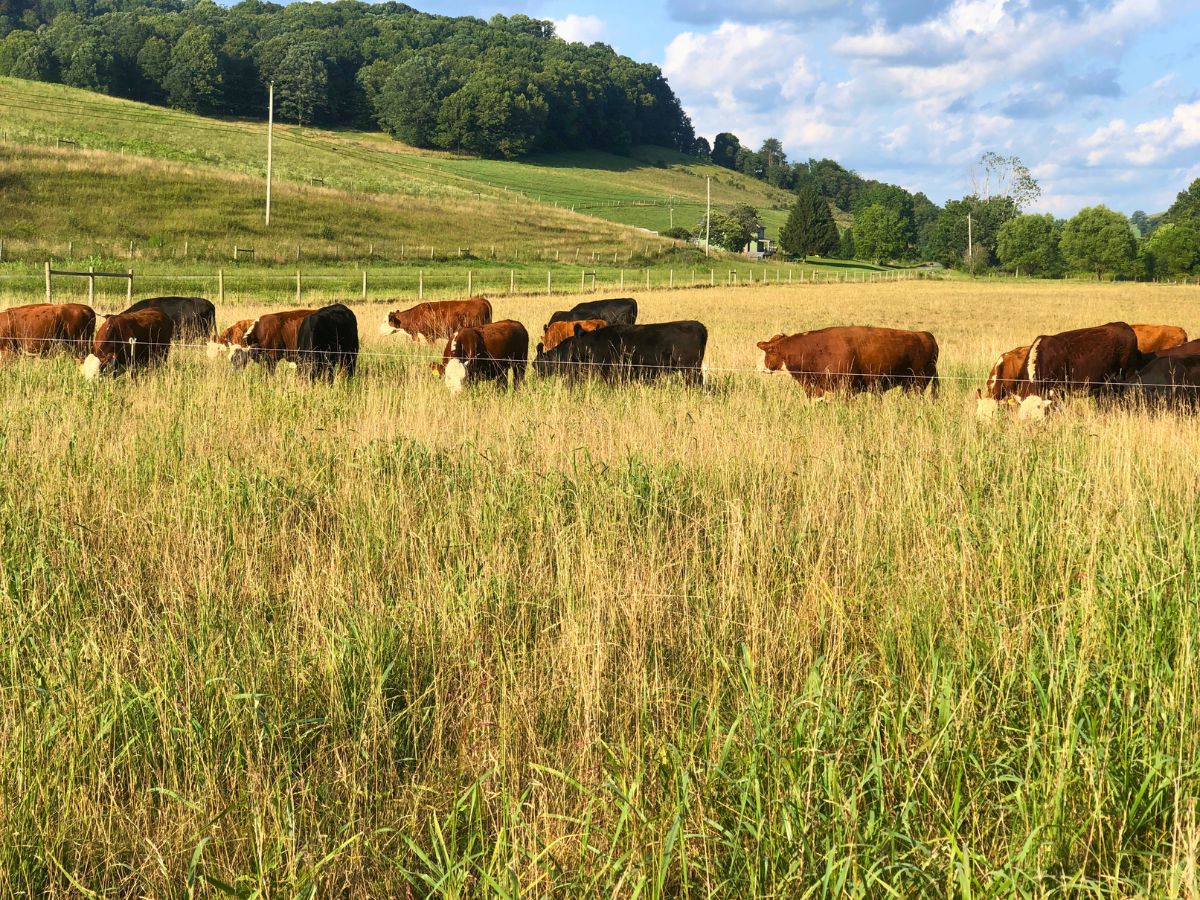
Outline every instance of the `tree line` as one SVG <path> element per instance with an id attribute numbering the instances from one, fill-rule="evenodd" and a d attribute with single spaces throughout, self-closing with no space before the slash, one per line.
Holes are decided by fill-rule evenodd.
<path id="1" fill-rule="evenodd" d="M 267 83 L 274 81 L 279 117 L 296 123 L 383 129 L 412 145 L 509 158 L 540 151 L 599 149 L 621 153 L 640 143 L 690 151 L 696 142 L 691 122 L 658 67 L 633 61 L 602 44 L 569 43 L 555 37 L 553 23 L 521 15 L 479 18 L 430 15 L 395 2 L 372 4 L 350 0 L 280 4 L 246 0 L 228 8 L 207 0 L 0 0 L 0 75 L 58 83 L 204 114 L 261 117 L 267 104 Z"/>
<path id="2" fill-rule="evenodd" d="M 938 206 L 922 193 L 866 178 L 830 159 L 789 162 L 778 139 L 768 138 L 756 152 L 742 145 L 736 134 L 719 133 L 711 145 L 702 137 L 693 144 L 692 155 L 796 193 L 794 202 L 778 240 L 781 251 L 797 259 L 813 256 L 901 263 L 932 262 L 978 274 L 992 270 L 1043 277 L 1062 277 L 1073 272 L 1132 279 L 1171 278 L 1200 273 L 1200 179 L 1192 183 L 1163 215 L 1151 216 L 1140 210 L 1129 217 L 1103 206 L 1087 208 L 1068 220 L 1023 211 L 1040 197 L 1040 185 L 1020 159 L 987 151 L 976 161 L 971 194 Z M 729 250 L 741 250 L 759 223 L 757 211 L 743 205 L 713 215 L 712 242 Z M 702 236 L 705 222 L 692 232 L 677 228 L 675 237 Z"/>

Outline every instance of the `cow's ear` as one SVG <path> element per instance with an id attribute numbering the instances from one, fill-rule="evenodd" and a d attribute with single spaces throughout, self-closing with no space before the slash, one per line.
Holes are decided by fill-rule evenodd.
<path id="1" fill-rule="evenodd" d="M 578 337 L 584 333 L 584 329 L 582 327 L 579 323 L 574 323 L 573 336 Z"/>
<path id="2" fill-rule="evenodd" d="M 766 341 L 759 341 L 756 346 L 761 350 L 766 351 L 770 345 L 770 342 Z"/>

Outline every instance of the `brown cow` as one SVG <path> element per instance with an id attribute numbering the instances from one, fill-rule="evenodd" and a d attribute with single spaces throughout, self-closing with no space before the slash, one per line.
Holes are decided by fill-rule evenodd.
<path id="1" fill-rule="evenodd" d="M 1022 346 L 1009 351 L 1001 355 L 990 371 L 986 385 L 982 391 L 977 390 L 977 415 L 983 418 L 989 417 L 997 410 L 999 403 L 1010 397 L 1016 397 L 1018 383 L 1030 346 Z"/>
<path id="2" fill-rule="evenodd" d="M 466 300 L 456 301 L 424 302 L 407 310 L 392 312 L 380 327 L 381 335 L 400 334 L 415 341 L 428 342 L 451 339 L 460 329 L 490 324 L 492 320 L 492 305 L 484 296 Z"/>
<path id="3" fill-rule="evenodd" d="M 1113 389 L 1109 386 L 1115 382 L 1128 382 L 1142 364 L 1135 333 L 1126 322 L 1114 322 L 1105 325 L 1040 336 L 1033 343 L 1021 372 L 1016 394 L 1023 400 L 1030 397 L 1048 398 L 1052 390 L 1086 389 L 1089 393 L 1098 394 Z"/>
<path id="4" fill-rule="evenodd" d="M 104 373 L 120 374 L 125 371 L 131 372 L 165 361 L 175 329 L 172 319 L 155 307 L 134 312 L 108 316 L 97 332 L 91 353 L 81 365 L 82 374 L 89 381 Z"/>
<path id="5" fill-rule="evenodd" d="M 256 320 L 252 319 L 243 319 L 228 327 L 219 334 L 210 338 L 206 350 L 207 356 L 211 359 L 223 355 L 228 355 L 232 353 L 235 347 L 245 347 L 245 336 Z"/>
<path id="6" fill-rule="evenodd" d="M 573 337 L 575 325 L 579 325 L 583 331 L 588 332 L 597 330 L 608 326 L 608 322 L 602 319 L 593 319 L 577 321 L 562 321 L 551 323 L 546 328 L 542 343 L 543 347 L 542 352 L 548 352 L 565 340 Z"/>
<path id="7" fill-rule="evenodd" d="M 938 389 L 937 363 L 939 354 L 937 342 L 931 333 L 872 327 L 830 327 L 789 336 L 779 335 L 757 344 L 764 354 L 759 369 L 764 372 L 785 371 L 798 381 L 809 396 L 823 397 L 826 392 L 841 388 L 853 393 L 888 390 L 899 386 L 910 392 L 923 392 L 928 385 L 932 396 L 936 396 Z"/>
<path id="8" fill-rule="evenodd" d="M 91 343 L 95 328 L 96 314 L 88 305 L 73 304 L 35 304 L 11 308 L 0 312 L 0 355 L 19 352 L 29 355 L 44 356 L 60 350 L 68 350 L 78 357 L 85 356 Z"/>
<path id="9" fill-rule="evenodd" d="M 1170 325 L 1134 324 L 1130 326 L 1137 337 L 1138 351 L 1144 355 L 1170 350 L 1178 347 L 1188 341 L 1187 332 L 1181 327 Z"/>
<path id="10" fill-rule="evenodd" d="M 281 360 L 295 364 L 297 360 L 297 342 L 301 323 L 314 311 L 310 309 L 300 309 L 262 315 L 253 322 L 243 336 L 243 346 L 234 348 L 230 352 L 230 360 L 234 368 L 242 369 L 248 361 L 263 362 L 271 372 Z"/>
<path id="11" fill-rule="evenodd" d="M 489 380 L 500 385 L 507 385 L 509 370 L 513 373 L 512 385 L 514 389 L 521 385 L 528 365 L 529 337 L 526 329 L 520 322 L 505 320 L 500 322 L 462 329 L 448 342 L 444 351 L 441 369 L 445 384 L 452 393 L 457 393 L 468 385 Z"/>

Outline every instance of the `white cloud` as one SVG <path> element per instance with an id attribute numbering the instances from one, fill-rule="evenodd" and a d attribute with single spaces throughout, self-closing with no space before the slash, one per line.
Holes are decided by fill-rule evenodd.
<path id="1" fill-rule="evenodd" d="M 556 34 L 563 39 L 569 42 L 578 42 L 589 44 L 602 40 L 606 32 L 606 25 L 599 17 L 592 15 L 585 15 L 569 14 L 565 18 L 553 20 Z"/>

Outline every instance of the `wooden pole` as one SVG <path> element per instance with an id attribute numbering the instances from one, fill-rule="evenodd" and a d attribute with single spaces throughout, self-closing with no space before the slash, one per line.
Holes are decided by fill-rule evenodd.
<path id="1" fill-rule="evenodd" d="M 418 299 L 420 300 L 423 299 L 423 269 L 419 273 Z"/>
<path id="2" fill-rule="evenodd" d="M 301 300 L 302 285 L 301 276 L 301 271 L 297 268 L 296 277 L 296 302 L 299 307 Z"/>
<path id="3" fill-rule="evenodd" d="M 88 291 L 88 305 L 94 307 L 94 289 L 95 285 L 94 270 L 94 266 L 89 266 Z"/>
<path id="4" fill-rule="evenodd" d="M 361 292 L 362 300 L 365 303 L 367 300 L 367 274 L 366 270 L 362 270 L 362 288 Z"/>
<path id="5" fill-rule="evenodd" d="M 547 276 L 547 296 L 551 295 L 552 291 L 551 273 L 548 269 Z"/>
<path id="6" fill-rule="evenodd" d="M 269 227 L 271 218 L 271 191 L 273 156 L 273 81 L 270 81 L 269 87 L 268 124 L 266 190 L 265 225 Z"/>
<path id="7" fill-rule="evenodd" d="M 468 269 L 467 290 L 467 296 L 469 297 L 473 296 L 473 275 L 472 270 Z"/>
<path id="8" fill-rule="evenodd" d="M 224 286 L 223 269 L 218 269 L 218 295 L 220 304 L 224 302 Z"/>
<path id="9" fill-rule="evenodd" d="M 510 294 L 515 293 L 515 270 L 510 270 Z"/>
<path id="10" fill-rule="evenodd" d="M 45 278 L 45 285 L 46 301 L 48 304 L 53 302 L 52 297 L 50 266 L 50 262 L 46 261 L 44 266 Z"/>
<path id="11" fill-rule="evenodd" d="M 132 305 L 133 283 L 134 272 L 132 268 L 128 269 L 127 292 L 127 305 Z"/>

